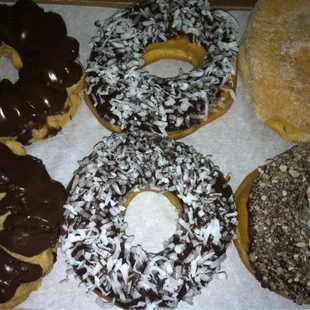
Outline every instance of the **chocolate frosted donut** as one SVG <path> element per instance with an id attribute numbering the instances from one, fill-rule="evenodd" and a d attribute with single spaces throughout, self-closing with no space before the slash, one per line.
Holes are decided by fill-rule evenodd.
<path id="1" fill-rule="evenodd" d="M 230 15 L 222 11 L 211 10 L 208 0 L 189 1 L 181 0 L 164 1 L 148 0 L 118 12 L 110 18 L 102 25 L 98 22 L 94 23 L 98 28 L 97 34 L 91 41 L 92 53 L 87 66 L 88 75 L 87 80 L 88 87 L 86 101 L 94 113 L 105 126 L 112 131 L 117 132 L 133 127 L 156 132 L 175 138 L 179 138 L 187 135 L 226 112 L 232 103 L 231 95 L 235 86 L 235 58 L 238 51 L 234 28 L 235 22 Z M 193 64 L 195 68 L 190 72 L 166 79 L 151 75 L 142 67 L 163 58 L 171 58 L 186 61 Z"/>
<path id="2" fill-rule="evenodd" d="M 79 43 L 74 39 L 67 36 L 66 26 L 61 16 L 52 12 L 46 12 L 31 0 L 18 0 L 13 6 L 0 5 L 0 57 L 5 56 L 11 59 L 12 63 L 19 72 L 19 79 L 15 84 L 6 79 L 0 81 L 0 139 L 8 138 L 18 140 L 24 144 L 56 134 L 61 128 L 74 114 L 79 104 L 80 100 L 77 94 L 82 88 L 83 69 L 77 60 L 79 55 Z"/>
<path id="3" fill-rule="evenodd" d="M 225 252 L 234 236 L 234 230 L 237 224 L 237 216 L 231 188 L 217 166 L 216 167 L 208 157 L 204 157 L 192 148 L 176 141 L 146 132 L 114 134 L 105 138 L 95 146 L 91 155 L 83 159 L 73 179 L 65 208 L 64 234 L 61 238 L 63 252 L 67 255 L 68 261 L 84 282 L 89 290 L 94 290 L 124 308 L 140 308 L 155 309 L 159 306 L 175 308 L 180 300 L 190 302 L 195 295 L 212 280 L 213 275 L 219 271 L 220 265 L 226 256 Z M 132 246 L 132 236 L 126 235 L 126 223 L 124 219 L 129 194 L 148 188 L 165 193 L 169 192 L 180 204 L 176 231 L 166 243 L 164 249 L 158 253 L 148 253 L 140 246 Z"/>
<path id="4" fill-rule="evenodd" d="M 299 304 L 310 303 L 310 276 L 309 272 L 310 264 L 309 258 L 310 252 L 310 221 L 310 144 L 301 144 L 273 158 L 267 160 L 265 165 L 252 172 L 242 183 L 236 193 L 236 198 L 239 217 L 236 245 L 240 255 L 246 267 L 260 282 L 262 286 L 293 300 Z"/>
<path id="5" fill-rule="evenodd" d="M 5 309 L 13 307 L 27 298 L 31 291 L 39 287 L 43 276 L 49 272 L 55 260 L 55 248 L 58 237 L 66 193 L 64 187 L 59 183 L 51 179 L 41 160 L 28 155 L 16 155 L 18 142 L 10 143 L 11 149 L 4 144 L 0 143 L 0 256 L 0 309 Z"/>

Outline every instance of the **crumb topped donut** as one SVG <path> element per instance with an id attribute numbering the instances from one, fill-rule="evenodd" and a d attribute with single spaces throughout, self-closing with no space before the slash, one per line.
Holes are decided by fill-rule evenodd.
<path id="1" fill-rule="evenodd" d="M 258 118 L 275 131 L 283 138 L 292 143 L 310 142 L 310 102 L 309 98 L 310 88 L 310 48 L 309 41 L 310 25 L 309 21 L 310 15 L 310 0 L 260 0 L 256 4 L 243 40 L 238 57 L 238 67 L 245 85 L 245 95 L 257 114 Z"/>
<path id="2" fill-rule="evenodd" d="M 87 85 L 86 100 L 91 109 L 103 125 L 113 132 L 119 132 L 130 127 L 137 127 L 144 130 L 153 131 L 175 138 L 182 138 L 223 114 L 229 109 L 236 84 L 235 75 L 235 62 L 237 50 L 237 44 L 235 34 L 235 21 L 230 15 L 222 11 L 214 11 L 210 9 L 210 3 L 206 0 L 174 0 L 170 1 L 148 0 L 117 12 L 102 25 L 98 22 L 94 23 L 98 28 L 98 33 L 91 41 L 92 52 L 87 67 Z M 194 67 L 193 71 L 169 78 L 160 78 L 151 74 L 142 67 L 163 58 L 179 59 L 191 63 Z"/>
<path id="3" fill-rule="evenodd" d="M 267 160 L 265 166 L 259 168 L 249 175 L 243 182 L 236 193 L 236 199 L 239 216 L 239 222 L 237 232 L 238 238 L 235 242 L 241 257 L 249 271 L 256 276 L 262 286 L 278 293 L 293 300 L 299 304 L 310 303 L 310 277 L 309 273 L 310 265 L 309 259 L 310 251 L 310 221 L 310 144 L 301 144 L 271 159 Z"/>
<path id="4" fill-rule="evenodd" d="M 79 43 L 74 38 L 67 36 L 66 26 L 61 16 L 52 12 L 46 12 L 31 0 L 19 0 L 13 5 L 0 5 L 0 55 L 11 59 L 13 65 L 19 72 L 19 79 L 14 83 L 6 79 L 0 80 L 0 140 L 9 139 L 17 140 L 24 144 L 43 139 L 56 134 L 74 115 L 79 105 L 80 101 L 78 94 L 83 89 L 83 80 L 84 74 L 81 66 L 78 61 L 79 53 Z"/>
<path id="5" fill-rule="evenodd" d="M 17 141 L 6 141 L 0 144 L 0 259 L 0 309 L 12 308 L 24 301 L 32 291 L 40 287 L 42 279 L 52 268 L 55 261 L 56 247 L 66 194 L 64 187 L 59 183 L 51 179 L 42 161 L 29 155 L 25 155 L 25 151 Z"/>
<path id="6" fill-rule="evenodd" d="M 66 255 L 71 266 L 85 283 L 89 291 L 94 290 L 120 307 L 133 309 L 138 308 L 157 309 L 157 307 L 175 308 L 180 300 L 191 303 L 193 297 L 212 280 L 213 275 L 219 271 L 220 265 L 226 257 L 226 250 L 234 237 L 237 223 L 237 215 L 231 188 L 220 170 L 208 157 L 204 157 L 192 148 L 169 138 L 163 138 L 159 135 L 141 131 L 116 134 L 106 137 L 94 147 L 93 152 L 81 161 L 72 181 L 66 205 L 64 228 L 64 234 L 61 238 L 62 250 Z M 146 252 L 142 247 L 132 245 L 132 236 L 126 235 L 126 223 L 124 219 L 129 194 L 146 188 L 173 194 L 181 204 L 176 231 L 166 243 L 163 250 L 157 253 Z"/>

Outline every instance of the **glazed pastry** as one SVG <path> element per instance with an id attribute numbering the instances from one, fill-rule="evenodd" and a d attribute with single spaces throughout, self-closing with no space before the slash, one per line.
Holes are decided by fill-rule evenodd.
<path id="1" fill-rule="evenodd" d="M 236 193 L 237 206 L 239 217 L 236 245 L 242 260 L 248 269 L 260 282 L 262 286 L 291 299 L 300 304 L 310 302 L 310 277 L 309 273 L 310 233 L 309 225 L 310 195 L 310 144 L 301 144 L 267 161 L 265 166 L 259 168 L 250 174 L 242 183 Z"/>
<path id="2" fill-rule="evenodd" d="M 0 309 L 8 309 L 14 307 L 26 299 L 32 291 L 38 289 L 44 276 L 51 270 L 56 258 L 56 247 L 63 211 L 63 206 L 66 195 L 64 187 L 59 183 L 51 179 L 42 161 L 25 153 L 23 148 L 17 141 L 5 141 L 5 144 L 0 143 L 0 260 Z"/>
<path id="3" fill-rule="evenodd" d="M 235 62 L 238 49 L 235 34 L 235 20 L 228 14 L 222 11 L 211 10 L 209 2 L 205 0 L 178 0 L 168 1 L 148 0 L 117 12 L 102 25 L 97 22 L 98 32 L 91 42 L 92 51 L 87 68 L 87 89 L 85 99 L 92 111 L 103 125 L 113 132 L 119 132 L 132 127 L 155 132 L 174 138 L 180 138 L 190 134 L 202 126 L 214 120 L 226 112 L 233 102 L 232 96 L 236 86 L 236 78 Z M 194 70 L 166 79 L 152 75 L 142 67 L 164 58 L 176 59 L 192 63 Z"/>
<path id="4" fill-rule="evenodd" d="M 231 188 L 220 170 L 208 157 L 204 157 L 192 148 L 182 143 L 147 132 L 138 131 L 116 134 L 106 137 L 95 146 L 93 152 L 81 161 L 72 181 L 66 205 L 64 228 L 64 234 L 61 238 L 62 250 L 66 255 L 70 265 L 78 274 L 88 289 L 97 293 L 120 307 L 134 309 L 139 308 L 156 309 L 160 307 L 175 308 L 181 299 L 191 304 L 193 298 L 205 287 L 220 270 L 220 265 L 226 258 L 226 250 L 235 236 L 235 228 L 237 224 L 237 215 Z M 136 246 L 132 244 L 132 236 L 126 235 L 126 223 L 124 219 L 126 208 L 133 197 L 143 190 L 157 191 L 166 195 L 179 212 L 179 217 L 175 233 L 165 243 L 163 251 L 152 253 L 145 251 L 140 245 Z"/>
<path id="5" fill-rule="evenodd" d="M 78 61 L 79 51 L 79 43 L 74 38 L 68 37 L 65 23 L 60 15 L 52 12 L 46 12 L 31 0 L 19 0 L 13 5 L 0 5 L 0 56 L 8 57 L 19 72 L 19 78 L 15 84 L 6 79 L 0 80 L 0 140 L 17 140 L 24 144 L 43 139 L 58 133 L 61 129 L 74 115 L 80 103 L 80 98 L 78 94 L 83 88 L 84 73 Z"/>
<path id="6" fill-rule="evenodd" d="M 243 40 L 238 57 L 238 67 L 244 83 L 246 97 L 253 107 L 259 119 L 278 133 L 286 140 L 293 143 L 310 142 L 310 102 L 309 98 L 310 88 L 310 50 L 309 41 L 310 25 L 309 21 L 310 15 L 310 2 L 306 0 L 260 0 L 256 4 Z"/>

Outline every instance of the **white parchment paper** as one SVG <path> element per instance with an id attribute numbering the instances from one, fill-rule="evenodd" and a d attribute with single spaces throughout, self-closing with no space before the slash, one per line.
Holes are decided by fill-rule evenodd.
<path id="1" fill-rule="evenodd" d="M 270 157 L 282 152 L 292 146 L 285 142 L 275 133 L 258 121 L 254 112 L 243 96 L 243 84 L 239 77 L 237 93 L 238 99 L 234 103 L 231 109 L 222 117 L 181 141 L 192 145 L 204 155 L 211 154 L 214 162 L 218 165 L 225 174 L 232 173 L 231 185 L 234 191 L 246 175 Z M 306 309 L 306 306 L 298 306 L 290 301 L 274 293 L 262 288 L 252 275 L 245 269 L 234 246 L 230 246 L 227 259 L 222 266 L 228 275 L 226 280 L 214 279 L 207 288 L 203 289 L 201 295 L 194 297 L 194 305 L 189 305 L 181 301 L 178 310 L 191 309 Z M 66 186 L 72 177 L 73 173 L 78 167 L 78 161 L 91 152 L 93 147 L 102 137 L 111 134 L 101 126 L 83 101 L 76 115 L 71 122 L 67 124 L 61 133 L 45 142 L 37 143 L 27 147 L 27 152 L 42 159 L 52 177 L 61 182 Z M 66 267 L 64 255 L 59 250 L 57 261 L 51 273 L 43 279 L 42 287 L 31 295 L 19 308 L 24 309 L 101 309 L 95 302 L 97 296 L 93 293 L 87 294 L 83 285 L 71 275 L 67 281 L 63 281 L 66 277 Z M 176 212 L 165 199 L 151 194 L 147 194 L 140 198 L 135 199 L 130 206 L 127 217 L 129 222 L 129 229 L 137 235 L 137 241 L 146 246 L 155 246 L 160 249 L 163 241 L 171 235 L 175 228 Z M 68 30 L 68 34 L 78 39 L 80 43 L 80 60 L 84 66 L 90 51 L 88 43 L 96 31 L 94 21 L 98 20 L 103 21 L 117 10 L 109 8 L 43 5 L 46 10 L 50 10 L 60 13 L 66 22 Z M 179 62 L 170 61 L 162 62 L 151 65 L 149 70 L 154 73 L 167 75 L 172 74 L 177 74 Z M 16 79 L 17 76 L 9 62 L 1 59 L 0 63 L 1 69 L 0 78 Z M 239 22 L 240 28 L 240 39 L 247 24 L 249 12 L 232 12 Z"/>

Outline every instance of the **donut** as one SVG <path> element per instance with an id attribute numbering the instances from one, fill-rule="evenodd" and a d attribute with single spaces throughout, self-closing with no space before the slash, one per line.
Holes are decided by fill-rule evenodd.
<path id="1" fill-rule="evenodd" d="M 260 120 L 286 140 L 293 143 L 310 142 L 310 103 L 309 98 L 310 86 L 310 50 L 309 41 L 310 25 L 309 21 L 310 13 L 310 2 L 306 0 L 260 0 L 256 4 L 243 39 L 238 56 L 238 67 L 245 86 L 245 96 L 252 106 Z"/>
<path id="2" fill-rule="evenodd" d="M 56 259 L 56 248 L 63 212 L 63 206 L 66 196 L 65 188 L 59 183 L 51 179 L 42 161 L 29 155 L 25 155 L 25 150 L 17 141 L 6 141 L 0 144 L 0 262 L 0 309 L 11 309 L 26 299 L 32 291 L 39 289 L 43 277 L 51 270 Z"/>
<path id="3" fill-rule="evenodd" d="M 310 277 L 309 273 L 310 235 L 309 223 L 310 197 L 310 144 L 300 144 L 272 159 L 268 159 L 265 165 L 253 171 L 241 184 L 236 193 L 236 200 L 239 219 L 235 244 L 242 260 L 249 271 L 255 276 L 262 286 L 294 301 L 299 304 L 310 304 Z"/>
<path id="4" fill-rule="evenodd" d="M 191 304 L 193 298 L 211 281 L 214 275 L 219 273 L 220 265 L 226 257 L 226 250 L 234 237 L 237 223 L 237 214 L 231 188 L 223 174 L 208 157 L 204 157 L 191 147 L 167 137 L 144 131 L 128 131 L 103 138 L 94 148 L 92 153 L 81 161 L 73 177 L 65 207 L 63 231 L 61 238 L 61 250 L 66 255 L 70 270 L 74 270 L 85 284 L 88 290 L 97 292 L 100 296 L 121 307 L 133 309 L 139 308 L 156 309 L 160 307 L 175 308 L 181 299 Z M 144 190 L 153 190 L 166 195 L 179 211 L 179 216 L 175 233 L 165 243 L 164 249 L 157 253 L 149 253 L 139 245 L 133 245 L 133 238 L 126 233 L 125 211 L 130 201 L 135 195 Z"/>
<path id="5" fill-rule="evenodd" d="M 0 5 L 0 57 L 4 56 L 10 59 L 13 65 L 18 70 L 19 78 L 14 84 L 7 79 L 0 80 L 0 140 L 16 140 L 24 144 L 28 144 L 57 134 L 61 129 L 74 115 L 80 103 L 80 98 L 78 94 L 84 86 L 84 73 L 78 60 L 79 54 L 79 44 L 77 40 L 68 36 L 65 23 L 61 16 L 52 12 L 46 12 L 31 0 L 19 0 L 13 5 Z"/>
<path id="6" fill-rule="evenodd" d="M 147 0 L 117 12 L 102 25 L 97 21 L 95 25 L 99 31 L 91 40 L 90 45 L 92 51 L 87 66 L 87 89 L 85 93 L 85 101 L 102 125 L 113 132 L 120 132 L 131 127 L 158 133 L 177 139 L 186 136 L 225 113 L 232 104 L 236 85 L 236 76 L 235 63 L 237 51 L 235 20 L 226 12 L 211 10 L 208 0 L 189 1 L 181 0 L 164 1 L 160 0 Z M 187 73 L 180 72 L 178 76 L 165 79 L 152 75 L 143 68 L 147 65 L 164 58 L 181 60 L 192 64 L 194 69 Z"/>

